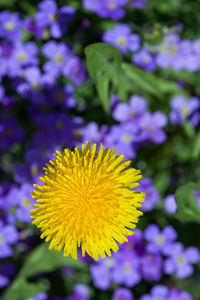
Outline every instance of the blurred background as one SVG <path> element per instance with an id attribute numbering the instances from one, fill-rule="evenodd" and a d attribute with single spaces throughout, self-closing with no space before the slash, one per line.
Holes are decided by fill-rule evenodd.
<path id="1" fill-rule="evenodd" d="M 200 215 L 200 170 L 199 165 L 200 141 L 200 0 L 194 0 L 56 0 L 32 1 L 0 0 L 0 300 L 85 300 L 92 299 L 109 300 L 185 300 L 200 299 L 199 245 Z M 121 246 L 118 252 L 110 257 L 96 261 L 89 257 L 81 257 L 76 261 L 52 250 L 48 251 L 48 244 L 40 239 L 40 232 L 31 224 L 30 207 L 34 202 L 31 196 L 33 185 L 43 173 L 43 168 L 57 150 L 79 146 L 87 141 L 113 148 L 128 159 L 133 160 L 133 166 L 142 171 L 143 177 L 137 189 L 147 194 L 141 209 L 143 213 L 134 235 Z"/>

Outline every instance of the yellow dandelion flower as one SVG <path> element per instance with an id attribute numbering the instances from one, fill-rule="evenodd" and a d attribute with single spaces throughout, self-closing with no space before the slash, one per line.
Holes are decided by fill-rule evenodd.
<path id="1" fill-rule="evenodd" d="M 72 258 L 77 259 L 77 247 L 81 247 L 83 257 L 87 253 L 96 260 L 100 257 L 111 256 L 111 249 L 115 252 L 119 249 L 117 242 L 122 243 L 128 240 L 126 236 L 134 234 L 131 229 L 135 228 L 138 218 L 143 213 L 138 210 L 145 194 L 140 192 L 131 190 L 138 185 L 137 181 L 141 178 L 140 171 L 133 168 L 126 168 L 130 165 L 131 161 L 123 161 L 124 155 L 117 156 L 114 149 L 107 148 L 105 151 L 101 144 L 98 154 L 95 143 L 92 147 L 88 141 L 86 145 L 82 144 L 82 151 L 78 146 L 72 151 L 65 149 L 63 154 L 56 150 L 55 156 L 45 168 L 45 175 L 40 177 L 44 185 L 34 185 L 35 189 L 32 193 L 33 198 L 37 199 L 37 204 L 33 205 L 35 207 L 31 212 L 31 217 L 34 218 L 33 222 L 42 232 L 41 237 L 50 242 L 49 250 L 53 248 L 59 251 L 64 247 L 64 257 L 71 254 Z"/>

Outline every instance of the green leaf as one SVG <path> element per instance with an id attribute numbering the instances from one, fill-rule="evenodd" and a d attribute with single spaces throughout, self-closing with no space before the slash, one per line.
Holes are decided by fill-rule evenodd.
<path id="1" fill-rule="evenodd" d="M 199 299 L 200 291 L 200 286 L 199 281 L 200 283 L 200 278 L 199 274 L 194 274 L 196 275 L 189 278 L 178 280 L 177 278 L 176 282 L 177 286 L 182 290 L 184 290 L 191 294 L 194 298 L 195 299 Z"/>
<path id="2" fill-rule="evenodd" d="M 88 46 L 85 50 L 86 58 L 86 64 L 91 77 L 95 81 L 99 98 L 105 111 L 108 112 L 110 106 L 109 102 L 114 90 L 118 89 L 120 70 L 121 70 L 122 56 L 119 50 L 111 45 L 103 43 L 97 43 Z"/>
<path id="3" fill-rule="evenodd" d="M 0 7 L 3 7 L 5 10 L 6 7 L 10 7 L 10 6 L 14 5 L 17 0 L 0 0 Z"/>
<path id="4" fill-rule="evenodd" d="M 48 244 L 44 243 L 42 243 L 42 244 L 32 251 L 26 260 L 19 274 L 19 277 L 26 278 L 30 277 L 34 275 L 39 272 L 51 272 L 57 269 L 62 266 L 68 266 L 83 271 L 83 270 L 87 270 L 87 265 L 81 261 L 77 260 L 73 260 L 71 257 L 65 257 L 64 258 L 63 253 L 48 249 Z"/>
<path id="5" fill-rule="evenodd" d="M 198 133 L 194 138 L 194 144 L 192 153 L 192 157 L 195 159 L 198 159 L 200 155 L 200 133 Z"/>
<path id="6" fill-rule="evenodd" d="M 176 94 L 181 94 L 184 92 L 172 81 L 170 81 L 163 79 L 152 73 L 147 72 L 133 65 L 127 63 L 123 63 L 122 65 L 122 69 L 126 76 L 127 76 L 128 80 L 132 82 L 132 88 L 133 92 L 136 89 L 141 91 L 142 92 L 153 95 L 153 96 L 165 99 L 166 94 L 169 94 L 171 97 Z"/>
<path id="7" fill-rule="evenodd" d="M 38 293 L 47 289 L 44 284 L 38 283 L 30 283 L 26 280 L 29 278 L 40 272 L 48 273 L 46 272 L 52 272 L 63 266 L 71 267 L 82 272 L 88 272 L 88 265 L 81 261 L 75 260 L 69 257 L 64 257 L 63 253 L 48 249 L 48 243 L 43 243 L 32 251 L 26 260 L 17 278 L 13 284 L 9 287 L 6 293 L 6 300 L 20 300 L 32 297 Z M 14 297 L 15 292 L 17 296 Z"/>
<path id="8" fill-rule="evenodd" d="M 40 283 L 30 283 L 25 280 L 26 279 L 21 278 L 17 280 L 16 280 L 13 285 L 11 285 L 6 292 L 5 299 L 6 300 L 14 300 L 12 299 L 19 300 L 27 300 L 35 296 L 39 293 L 47 290 L 47 288 L 44 284 Z"/>
<path id="9" fill-rule="evenodd" d="M 178 188 L 175 194 L 175 198 L 178 208 L 178 210 L 175 216 L 180 220 L 183 221 L 195 221 L 199 223 L 200 223 L 200 209 L 197 203 L 196 198 L 193 194 L 193 191 L 198 190 L 196 191 L 200 191 L 200 184 L 194 183 L 188 183 Z"/>

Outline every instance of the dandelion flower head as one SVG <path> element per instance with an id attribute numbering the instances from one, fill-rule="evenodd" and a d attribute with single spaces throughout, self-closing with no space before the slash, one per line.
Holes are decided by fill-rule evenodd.
<path id="1" fill-rule="evenodd" d="M 31 217 L 34 218 L 33 222 L 42 232 L 41 237 L 50 242 L 49 249 L 54 249 L 59 251 L 64 248 L 64 256 L 71 255 L 73 259 L 77 259 L 77 250 L 79 246 L 84 257 L 86 252 L 97 261 L 99 257 L 105 258 L 106 254 L 111 257 L 111 250 L 115 252 L 119 249 L 118 243 L 123 243 L 127 240 L 127 236 L 132 235 L 138 219 L 142 212 L 138 210 L 144 197 L 144 193 L 131 190 L 138 185 L 137 181 L 141 178 L 140 171 L 133 168 L 127 168 L 131 162 L 130 160 L 125 160 L 123 155 L 118 156 L 113 149 L 108 148 L 104 150 L 101 144 L 98 152 L 95 143 L 92 147 L 88 141 L 81 149 L 77 146 L 72 152 L 70 149 L 65 149 L 63 153 L 56 151 L 55 158 L 51 160 L 44 169 L 46 174 L 39 178 L 44 183 L 40 185 L 34 184 L 35 189 L 31 194 L 37 201 L 31 213 Z"/>

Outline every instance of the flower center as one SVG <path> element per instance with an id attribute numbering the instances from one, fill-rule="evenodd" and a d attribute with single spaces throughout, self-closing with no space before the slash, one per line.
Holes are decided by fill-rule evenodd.
<path id="1" fill-rule="evenodd" d="M 78 129 L 74 131 L 74 136 L 75 138 L 80 139 L 82 137 L 82 133 L 80 129 Z"/>
<path id="2" fill-rule="evenodd" d="M 7 128 L 7 130 L 6 128 L 4 132 L 6 136 L 11 136 L 12 134 L 12 129 L 11 128 Z"/>
<path id="3" fill-rule="evenodd" d="M 32 86 L 35 91 L 39 91 L 40 89 L 40 85 L 38 83 L 34 83 Z"/>
<path id="4" fill-rule="evenodd" d="M 60 102 L 63 98 L 63 95 L 61 91 L 59 91 L 57 92 L 56 93 L 55 97 L 56 99 L 57 100 Z"/>
<path id="5" fill-rule="evenodd" d="M 35 165 L 31 167 L 31 174 L 33 175 L 37 175 L 39 173 L 39 169 L 38 166 Z"/>
<path id="6" fill-rule="evenodd" d="M 18 59 L 21 61 L 25 61 L 26 59 L 26 54 L 22 53 L 18 54 Z"/>
<path id="7" fill-rule="evenodd" d="M 30 206 L 30 200 L 28 198 L 24 198 L 22 202 L 22 205 L 26 207 L 29 206 Z"/>
<path id="8" fill-rule="evenodd" d="M 128 263 L 124 268 L 125 273 L 127 274 L 131 273 L 132 268 L 131 267 Z"/>
<path id="9" fill-rule="evenodd" d="M 55 61 L 59 63 L 62 63 L 63 61 L 63 56 L 59 55 L 55 57 Z"/>
<path id="10" fill-rule="evenodd" d="M 5 28 L 10 31 L 14 29 L 14 27 L 15 27 L 13 23 L 9 22 L 8 22 L 5 24 Z"/>
<path id="11" fill-rule="evenodd" d="M 150 132 L 152 132 L 153 131 L 153 127 L 150 126 L 146 129 Z"/>
<path id="12" fill-rule="evenodd" d="M 148 63 L 150 61 L 150 57 L 144 54 L 142 57 L 143 62 Z"/>
<path id="13" fill-rule="evenodd" d="M 108 8 L 112 10 L 114 10 L 116 8 L 116 4 L 112 2 L 108 4 Z"/>
<path id="14" fill-rule="evenodd" d="M 126 142 L 130 142 L 132 140 L 132 136 L 127 134 L 125 134 L 122 136 L 122 140 Z"/>
<path id="15" fill-rule="evenodd" d="M 63 122 L 59 121 L 56 123 L 56 128 L 59 129 L 63 129 L 64 127 Z"/>
<path id="16" fill-rule="evenodd" d="M 137 114 L 134 112 L 132 112 L 131 115 L 132 118 L 136 117 Z"/>
<path id="17" fill-rule="evenodd" d="M 147 257 L 149 261 L 152 261 L 153 260 L 153 256 L 150 254 L 148 254 Z"/>
<path id="18" fill-rule="evenodd" d="M 58 15 L 56 14 L 50 14 L 50 16 L 49 17 L 51 21 L 56 21 L 58 19 Z"/>
<path id="19" fill-rule="evenodd" d="M 117 44 L 121 46 L 125 46 L 127 42 L 126 38 L 122 37 L 121 37 L 117 39 Z"/>
<path id="20" fill-rule="evenodd" d="M 163 236 L 159 235 L 161 236 L 157 236 L 156 241 L 158 244 L 162 245 L 164 243 L 164 239 Z"/>
<path id="21" fill-rule="evenodd" d="M 188 109 L 189 108 L 183 107 L 183 109 L 182 107 L 180 111 L 182 112 L 180 113 L 187 117 L 190 113 Z"/>
<path id="22" fill-rule="evenodd" d="M 45 28 L 42 33 L 43 39 L 45 39 L 45 40 L 50 38 L 50 34 L 48 28 Z"/>
<path id="23" fill-rule="evenodd" d="M 106 260 L 106 264 L 111 267 L 115 265 L 114 260 L 115 259 L 109 258 Z"/>
<path id="24" fill-rule="evenodd" d="M 176 54 L 177 52 L 177 46 L 176 48 L 175 46 L 171 48 L 170 51 L 171 54 Z"/>
<path id="25" fill-rule="evenodd" d="M 3 242 L 3 238 L 1 234 L 0 236 L 0 244 L 4 243 Z"/>
<path id="26" fill-rule="evenodd" d="M 185 261 L 185 257 L 182 255 L 181 255 L 177 258 L 177 262 L 180 264 L 184 263 Z"/>

